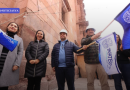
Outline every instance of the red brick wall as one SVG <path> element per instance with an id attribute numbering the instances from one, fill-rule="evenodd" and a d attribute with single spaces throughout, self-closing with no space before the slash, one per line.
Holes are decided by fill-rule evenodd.
<path id="1" fill-rule="evenodd" d="M 51 57 L 51 52 L 53 48 L 54 44 L 56 44 L 60 38 L 59 37 L 59 33 L 61 29 L 66 29 L 68 32 L 67 39 L 73 42 L 76 40 L 80 46 L 80 39 L 78 38 L 81 38 L 79 24 L 77 24 L 79 21 L 79 17 L 81 17 L 81 13 L 82 13 L 80 6 L 81 5 L 77 3 L 77 0 L 68 0 L 69 6 L 70 4 L 71 11 L 67 12 L 65 22 L 66 20 L 66 24 L 64 24 L 61 18 L 61 6 L 62 0 L 38 0 L 38 4 L 37 5 L 37 0 L 0 0 L 0 8 L 7 8 L 5 7 L 11 8 L 15 7 L 16 8 L 20 8 L 20 13 L 18 14 L 0 14 L 0 27 L 4 32 L 5 30 L 5 28 L 9 22 L 15 22 L 19 24 L 20 26 L 20 34 L 23 39 L 24 43 L 24 50 L 26 49 L 30 41 L 32 41 L 34 38 L 35 32 L 40 29 L 44 31 L 46 40 L 48 42 L 50 51 L 49 55 L 47 59 L 48 63 L 50 63 Z M 26 61 L 24 55 L 23 56 L 22 67 L 20 77 L 23 77 L 24 73 L 24 70 Z M 16 17 L 19 15 L 25 12 L 25 11 L 29 12 L 22 15 L 20 17 Z M 9 20 L 10 20 L 11 18 L 12 20 L 4 24 L 3 23 Z M 15 19 L 12 19 L 12 18 L 16 18 Z M 24 19 L 23 17 L 24 15 Z"/>

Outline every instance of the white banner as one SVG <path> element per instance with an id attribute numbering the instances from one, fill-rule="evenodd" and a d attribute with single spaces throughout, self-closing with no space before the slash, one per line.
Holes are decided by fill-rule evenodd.
<path id="1" fill-rule="evenodd" d="M 117 47 L 116 38 L 116 34 L 114 33 L 111 34 L 106 36 L 98 40 L 97 39 L 97 43 L 99 43 L 99 60 L 105 70 L 108 75 L 120 73 L 120 71 L 118 67 L 117 60 Z"/>

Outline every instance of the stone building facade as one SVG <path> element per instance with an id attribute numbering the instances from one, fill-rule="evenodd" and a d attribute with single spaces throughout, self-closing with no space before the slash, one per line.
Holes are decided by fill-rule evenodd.
<path id="1" fill-rule="evenodd" d="M 59 33 L 61 29 L 66 29 L 68 32 L 67 39 L 75 43 L 79 46 L 80 46 L 81 38 L 83 37 L 83 33 L 88 25 L 88 23 L 85 19 L 85 14 L 83 0 L 0 0 L 0 8 L 20 8 L 20 13 L 18 14 L 0 14 L 0 27 L 4 32 L 6 27 L 9 22 L 17 22 L 20 27 L 20 31 L 19 36 L 21 36 L 24 42 L 24 53 L 30 41 L 32 41 L 34 38 L 35 32 L 38 30 L 43 30 L 45 34 L 45 38 L 49 45 L 49 55 L 47 58 L 47 68 L 46 77 L 42 79 L 41 88 L 43 88 L 45 90 L 52 90 L 57 87 L 55 76 L 54 72 L 52 71 L 51 64 L 51 52 L 55 43 L 57 43 L 60 38 L 59 37 Z M 25 68 L 26 60 L 24 55 L 23 53 L 23 57 L 20 69 L 20 84 L 18 85 L 12 86 L 11 85 L 10 90 L 26 90 L 27 81 L 24 77 Z M 75 69 L 75 78 L 78 78 L 79 76 L 78 66 L 76 64 Z M 76 62 L 77 57 L 76 53 L 75 56 L 75 60 Z M 17 89 L 20 88 L 22 89 Z"/>

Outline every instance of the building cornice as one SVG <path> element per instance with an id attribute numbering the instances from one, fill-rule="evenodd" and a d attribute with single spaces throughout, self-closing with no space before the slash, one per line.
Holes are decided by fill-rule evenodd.
<path id="1" fill-rule="evenodd" d="M 75 23 L 80 25 L 83 26 L 88 26 L 88 21 L 82 21 L 77 23 Z"/>

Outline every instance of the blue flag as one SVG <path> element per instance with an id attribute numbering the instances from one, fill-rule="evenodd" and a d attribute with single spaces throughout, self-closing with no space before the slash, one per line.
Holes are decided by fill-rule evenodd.
<path id="1" fill-rule="evenodd" d="M 0 31 L 0 44 L 7 48 L 8 50 L 13 51 L 17 45 L 18 43 L 19 42 L 15 40 L 7 35 L 1 30 Z"/>
<path id="2" fill-rule="evenodd" d="M 122 26 L 124 30 L 124 33 L 122 41 L 123 49 L 125 50 L 126 49 L 130 49 L 130 3 L 115 17 L 115 20 L 119 22 Z"/>
<path id="3" fill-rule="evenodd" d="M 114 33 L 110 34 L 100 39 L 99 39 L 96 41 L 99 45 L 99 60 L 104 69 L 108 75 L 110 75 L 120 73 L 120 71 L 117 64 L 117 48 L 116 35 L 117 34 Z"/>

